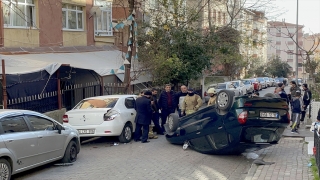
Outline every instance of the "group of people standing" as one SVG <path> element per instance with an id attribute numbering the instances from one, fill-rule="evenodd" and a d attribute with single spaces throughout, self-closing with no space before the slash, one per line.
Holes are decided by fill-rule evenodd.
<path id="1" fill-rule="evenodd" d="M 311 91 L 308 88 L 308 84 L 302 84 L 302 88 L 304 92 L 302 97 L 302 93 L 301 90 L 297 85 L 295 81 L 291 81 L 290 84 L 291 86 L 288 94 L 284 91 L 285 86 L 283 83 L 279 83 L 277 88 L 276 86 L 274 93 L 282 98 L 286 99 L 288 104 L 290 104 L 291 109 L 292 113 L 291 118 L 292 123 L 290 127 L 292 128 L 291 132 L 294 133 L 298 133 L 298 129 L 300 125 L 300 122 L 304 122 L 307 107 L 308 107 L 311 101 L 312 95 Z"/>
<path id="2" fill-rule="evenodd" d="M 159 135 L 164 135 L 165 133 L 164 125 L 169 115 L 177 111 L 180 117 L 191 114 L 199 110 L 203 103 L 202 98 L 194 92 L 193 88 L 188 88 L 184 85 L 180 86 L 181 91 L 177 93 L 171 90 L 172 88 L 170 84 L 166 84 L 164 90 L 160 94 L 158 99 L 158 90 L 154 88 L 151 90 L 146 90 L 141 92 L 139 96 L 136 100 L 135 108 L 137 113 L 135 121 L 136 125 L 134 136 L 134 141 L 138 142 L 139 140 L 143 143 L 149 143 L 148 139 L 157 138 L 152 132 L 156 132 L 158 136 Z M 216 98 L 216 92 L 214 88 L 210 88 L 208 91 L 210 98 L 207 106 L 214 105 Z M 150 126 L 152 121 L 155 126 Z"/>

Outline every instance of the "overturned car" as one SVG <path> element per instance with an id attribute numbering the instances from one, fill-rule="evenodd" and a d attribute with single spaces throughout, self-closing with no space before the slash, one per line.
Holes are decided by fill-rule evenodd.
<path id="1" fill-rule="evenodd" d="M 200 110 L 195 113 L 179 118 L 177 114 L 170 114 L 165 128 L 167 133 L 166 138 L 171 144 L 183 144 L 184 149 L 190 147 L 196 151 L 207 154 L 239 154 L 250 148 L 264 148 L 277 143 L 280 139 L 283 132 L 290 122 L 290 116 L 288 112 L 288 105 L 285 99 L 278 98 L 273 94 L 269 93 L 262 97 L 253 97 L 249 95 L 236 97 L 233 91 L 227 90 L 222 90 L 217 94 L 216 106 L 210 106 Z"/>

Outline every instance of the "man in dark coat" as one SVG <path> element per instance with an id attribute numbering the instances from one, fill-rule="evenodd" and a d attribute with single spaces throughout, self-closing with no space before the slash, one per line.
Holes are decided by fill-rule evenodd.
<path id="1" fill-rule="evenodd" d="M 166 84 L 165 87 L 165 91 L 164 91 L 161 93 L 158 101 L 159 107 L 161 111 L 161 127 L 163 132 L 165 132 L 164 125 L 166 122 L 166 120 L 169 115 L 169 114 L 174 113 L 177 106 L 177 102 L 176 101 L 177 99 L 175 93 L 171 90 L 171 86 L 170 84 Z"/>
<path id="2" fill-rule="evenodd" d="M 284 99 L 286 99 L 286 100 L 289 105 L 289 99 L 287 94 L 284 89 L 285 87 L 286 86 L 282 83 L 279 83 L 278 86 L 279 88 L 280 86 L 281 90 L 279 93 L 280 97 Z"/>
<path id="3" fill-rule="evenodd" d="M 299 121 L 303 122 L 306 114 L 306 110 L 311 101 L 312 95 L 311 91 L 308 88 L 308 84 L 303 84 L 302 86 L 304 91 L 303 100 L 303 105 L 304 111 L 302 111 L 301 120 Z"/>
<path id="4" fill-rule="evenodd" d="M 152 120 L 154 124 L 154 131 L 157 132 L 158 135 L 164 135 L 161 127 L 160 126 L 159 120 L 160 116 L 159 110 L 159 106 L 157 98 L 157 92 L 158 92 L 156 88 L 153 88 L 152 91 L 152 95 L 151 99 L 152 105 L 153 114 L 152 116 Z"/>
<path id="5" fill-rule="evenodd" d="M 140 141 L 143 143 L 148 143 L 149 141 L 148 142 L 149 125 L 151 124 L 152 114 L 151 102 L 150 99 L 152 95 L 151 91 L 145 91 L 143 96 L 136 99 L 136 103 L 135 108 L 136 112 L 137 112 L 135 120 L 136 126 L 134 137 L 134 141 Z M 140 140 L 141 132 L 141 127 L 142 129 L 142 137 Z"/>

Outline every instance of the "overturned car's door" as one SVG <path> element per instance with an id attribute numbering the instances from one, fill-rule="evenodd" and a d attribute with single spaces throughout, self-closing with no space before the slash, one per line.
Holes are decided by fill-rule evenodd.
<path id="1" fill-rule="evenodd" d="M 215 111 L 208 114 L 206 113 L 201 115 L 200 119 L 204 120 L 209 117 L 211 119 L 208 121 L 202 121 L 205 123 L 200 123 L 196 125 L 197 129 L 195 138 L 189 140 L 189 144 L 193 149 L 202 153 L 215 153 L 222 149 L 226 148 L 229 144 L 228 135 L 227 135 L 223 120 L 225 116 L 218 115 Z"/>

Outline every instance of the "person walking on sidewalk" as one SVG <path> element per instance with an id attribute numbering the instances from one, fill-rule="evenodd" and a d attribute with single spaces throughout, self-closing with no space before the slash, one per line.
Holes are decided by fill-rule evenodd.
<path id="1" fill-rule="evenodd" d="M 184 85 L 183 84 L 180 88 L 181 91 L 176 94 L 176 102 L 178 103 L 177 110 L 180 118 L 181 117 L 182 117 L 181 111 L 181 107 L 185 97 L 188 95 L 188 90 L 186 86 Z"/>
<path id="2" fill-rule="evenodd" d="M 300 117 L 301 113 L 303 110 L 303 101 L 301 97 L 301 90 L 300 92 L 299 90 L 295 92 L 295 96 L 292 99 L 292 124 L 293 122 L 292 127 L 291 133 L 298 133 L 297 128 L 297 126 L 300 122 Z"/>
<path id="3" fill-rule="evenodd" d="M 177 106 L 176 97 L 175 93 L 171 90 L 171 86 L 170 84 L 166 84 L 165 87 L 165 91 L 163 91 L 160 95 L 158 102 L 161 113 L 161 124 L 162 132 L 165 132 L 164 125 L 166 122 L 167 118 L 171 113 L 175 113 L 175 110 Z"/>
<path id="4" fill-rule="evenodd" d="M 188 115 L 193 113 L 197 111 L 201 106 L 203 102 L 200 96 L 196 94 L 194 94 L 194 92 L 192 88 L 189 88 L 188 91 L 188 95 L 186 96 L 182 105 L 182 115 Z"/>
<path id="5" fill-rule="evenodd" d="M 303 84 L 302 86 L 304 91 L 303 100 L 303 107 L 304 111 L 303 109 L 301 116 L 301 120 L 299 121 L 304 122 L 305 117 L 306 113 L 306 110 L 309 105 L 311 101 L 312 95 L 311 91 L 308 88 L 308 84 Z"/>
<path id="6" fill-rule="evenodd" d="M 297 86 L 295 81 L 291 81 L 290 83 L 291 87 L 290 89 L 289 96 L 290 104 L 292 102 L 293 98 L 294 96 L 295 98 L 296 91 L 300 91 L 300 88 Z"/>
<path id="7" fill-rule="evenodd" d="M 278 85 L 281 89 L 281 92 L 279 92 L 280 97 L 284 99 L 286 99 L 286 100 L 289 106 L 289 100 L 288 95 L 285 90 L 284 91 L 285 85 L 283 83 L 279 83 Z"/>

